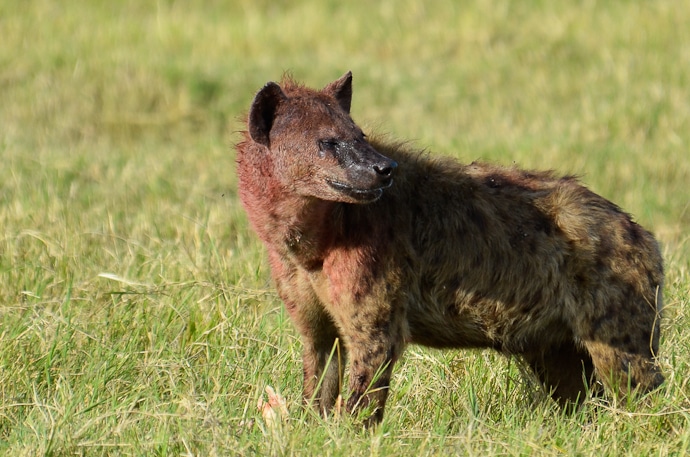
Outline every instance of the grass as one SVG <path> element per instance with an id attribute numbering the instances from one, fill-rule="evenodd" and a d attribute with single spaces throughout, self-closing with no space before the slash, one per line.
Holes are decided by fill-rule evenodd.
<path id="1" fill-rule="evenodd" d="M 671 1 L 551 2 L 470 1 L 292 2 L 247 1 L 65 2 L 0 0 L 0 381 L 0 454 L 11 455 L 592 455 L 684 455 L 690 446 L 689 323 L 690 267 L 690 104 L 690 5 Z M 350 68 L 355 76 L 354 117 L 364 126 L 465 161 L 481 159 L 580 174 L 591 188 L 621 205 L 661 239 L 667 267 L 661 360 L 668 381 L 658 393 L 627 405 L 592 401 L 574 416 L 563 416 L 511 362 L 488 352 L 410 349 L 396 369 L 386 418 L 379 429 L 364 432 L 349 418 L 317 419 L 300 409 L 300 343 L 271 285 L 263 249 L 249 229 L 237 198 L 232 145 L 255 90 L 288 70 L 311 86 L 323 86 Z M 290 416 L 270 428 L 256 407 L 268 384 L 285 396 Z"/>

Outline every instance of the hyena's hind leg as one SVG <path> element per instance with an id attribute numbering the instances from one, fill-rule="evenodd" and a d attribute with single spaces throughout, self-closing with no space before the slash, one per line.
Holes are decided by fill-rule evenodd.
<path id="1" fill-rule="evenodd" d="M 542 384 L 556 402 L 564 408 L 572 409 L 584 401 L 591 386 L 594 375 L 594 365 L 588 352 L 583 348 L 577 346 L 574 341 L 566 341 L 547 348 L 533 351 L 523 356 L 524 360 L 528 364 Z"/>
<path id="2" fill-rule="evenodd" d="M 625 396 L 629 390 L 645 393 L 655 389 L 663 383 L 664 379 L 656 360 L 659 341 L 659 313 L 656 306 L 646 302 L 642 303 L 629 301 L 626 308 L 614 310 L 603 308 L 598 318 L 580 326 L 582 342 L 591 356 L 598 378 L 615 393 Z"/>
<path id="3" fill-rule="evenodd" d="M 664 378 L 657 364 L 649 350 L 643 351 L 610 341 L 606 342 L 599 340 L 591 340 L 584 343 L 592 357 L 598 378 L 614 392 L 624 396 L 630 391 L 644 393 L 654 390 L 663 383 Z"/>

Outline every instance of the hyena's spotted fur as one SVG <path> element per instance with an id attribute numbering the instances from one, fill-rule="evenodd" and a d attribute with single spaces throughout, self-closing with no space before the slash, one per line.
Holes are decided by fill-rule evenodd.
<path id="1" fill-rule="evenodd" d="M 373 422 L 382 418 L 393 366 L 409 342 L 442 348 L 485 347 L 522 358 L 561 404 L 581 402 L 594 374 L 606 385 L 624 394 L 629 386 L 648 392 L 664 380 L 654 359 L 658 348 L 663 276 L 662 260 L 655 238 L 612 203 L 588 190 L 573 178 L 478 163 L 464 165 L 448 158 L 434 158 L 398 145 L 368 140 L 349 115 L 352 92 L 350 72 L 319 91 L 308 89 L 287 78 L 279 85 L 271 82 L 258 92 L 250 108 L 244 140 L 237 146 L 239 192 L 250 221 L 268 251 L 273 279 L 304 344 L 304 399 L 312 400 L 319 410 L 328 413 L 339 395 L 344 361 L 350 356 L 348 411 L 370 404 L 375 407 Z M 342 342 L 338 359 L 327 363 L 336 339 Z"/>

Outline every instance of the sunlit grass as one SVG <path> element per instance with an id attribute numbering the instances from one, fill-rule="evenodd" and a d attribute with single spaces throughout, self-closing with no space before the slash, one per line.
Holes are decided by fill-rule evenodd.
<path id="1" fill-rule="evenodd" d="M 683 455 L 688 449 L 690 342 L 687 336 L 690 282 L 690 104 L 690 6 L 673 1 L 609 2 L 329 2 L 132 2 L 0 1 L 0 455 L 122 454 L 127 455 L 532 455 Z M 287 71 L 311 86 L 322 86 L 352 69 L 355 79 L 353 116 L 364 127 L 464 161 L 480 159 L 581 175 L 586 185 L 622 206 L 660 238 L 667 265 L 661 360 L 668 381 L 658 393 L 628 407 L 602 401 L 589 404 L 572 417 L 563 415 L 521 372 L 518 365 L 490 352 L 410 349 L 396 369 L 386 417 L 377 431 L 364 431 L 347 417 L 320 419 L 300 409 L 300 343 L 270 283 L 266 258 L 237 201 L 233 145 L 254 92 Z M 256 407 L 268 384 L 285 396 L 290 415 L 281 426 L 269 428 Z"/>

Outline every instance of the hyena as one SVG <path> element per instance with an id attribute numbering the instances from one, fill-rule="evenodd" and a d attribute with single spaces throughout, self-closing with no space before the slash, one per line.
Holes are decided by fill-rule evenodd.
<path id="1" fill-rule="evenodd" d="M 587 189 L 572 176 L 560 177 L 551 172 L 529 171 L 483 163 L 462 164 L 449 158 L 435 157 L 403 145 L 368 138 L 351 118 L 352 76 L 349 72 L 318 92 L 285 77 L 280 85 L 270 81 L 256 94 L 249 111 L 243 140 L 236 146 L 240 197 L 252 226 L 265 246 L 276 288 L 303 341 L 304 399 L 326 415 L 339 397 L 345 359 L 349 356 L 349 397 L 345 408 L 351 412 L 367 406 L 373 409 L 372 423 L 382 420 L 393 366 L 409 342 L 437 348 L 492 348 L 504 354 L 521 358 L 559 404 L 578 405 L 595 379 L 624 396 L 630 389 L 647 393 L 664 381 L 655 359 L 658 348 L 663 276 L 662 259 L 655 238 L 616 205 Z M 341 352 L 331 359 L 336 342 Z"/>

